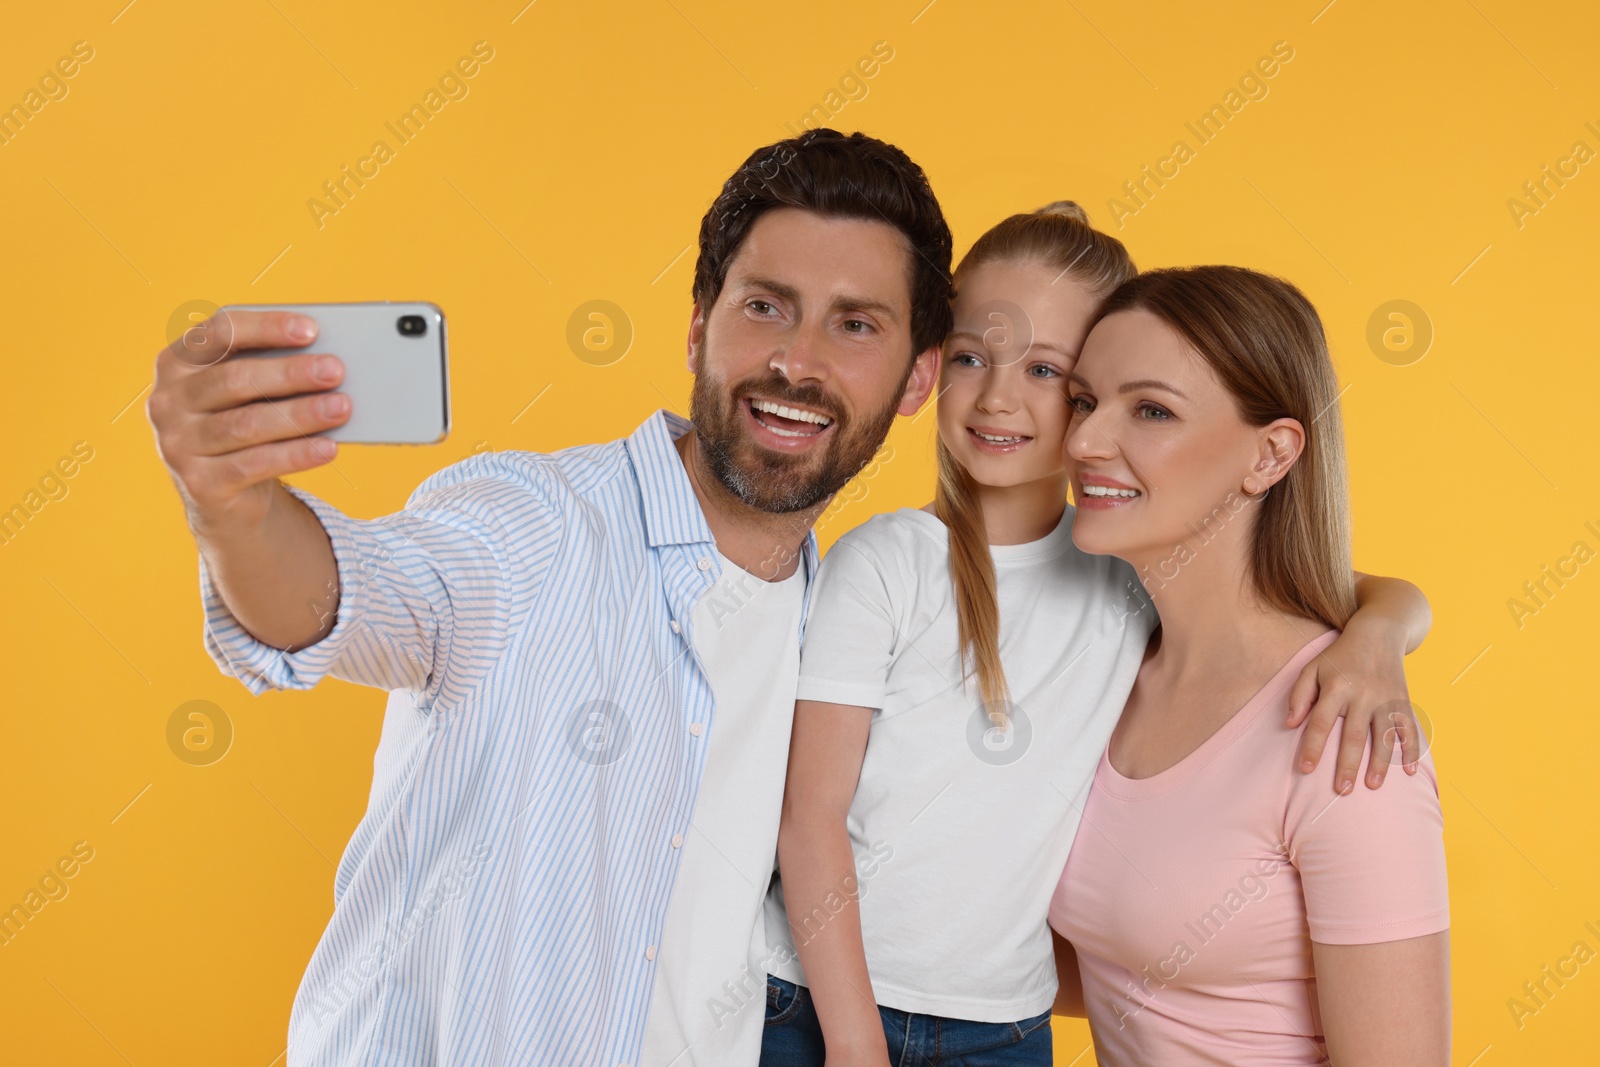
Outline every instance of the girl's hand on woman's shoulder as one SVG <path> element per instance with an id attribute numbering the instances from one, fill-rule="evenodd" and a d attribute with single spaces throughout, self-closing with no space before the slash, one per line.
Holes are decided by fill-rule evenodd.
<path id="1" fill-rule="evenodd" d="M 1431 627 L 1431 606 L 1422 591 L 1406 580 L 1355 573 L 1357 610 L 1346 623 L 1340 636 L 1303 670 L 1291 692 L 1289 728 L 1306 723 L 1297 763 L 1302 773 L 1315 769 L 1338 717 L 1347 718 L 1333 778 L 1336 792 L 1345 793 L 1353 788 L 1370 735 L 1372 756 L 1367 768 L 1366 785 L 1374 790 L 1383 784 L 1398 745 L 1406 772 L 1414 775 L 1428 743 L 1409 698 L 1403 658 L 1419 646 Z"/>
<path id="2" fill-rule="evenodd" d="M 1306 722 L 1297 762 L 1299 771 L 1308 772 L 1316 768 L 1338 717 L 1346 719 L 1338 754 L 1334 780 L 1335 791 L 1345 793 L 1352 789 L 1367 749 L 1370 734 L 1372 756 L 1367 766 L 1366 785 L 1375 789 L 1382 785 L 1399 746 L 1406 773 L 1415 774 L 1426 743 L 1409 696 L 1403 661 L 1404 651 L 1386 631 L 1350 626 L 1302 671 L 1291 693 L 1289 727 Z"/>

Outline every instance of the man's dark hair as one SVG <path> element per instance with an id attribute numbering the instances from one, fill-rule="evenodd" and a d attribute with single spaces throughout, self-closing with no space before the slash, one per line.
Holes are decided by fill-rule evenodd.
<path id="1" fill-rule="evenodd" d="M 887 223 L 903 233 L 911 248 L 911 327 L 913 355 L 942 343 L 950 328 L 952 236 L 923 170 L 897 147 L 859 132 L 848 135 L 822 127 L 756 150 L 727 181 L 702 221 L 692 295 L 705 310 L 721 293 L 729 266 L 757 218 L 767 210 L 782 206 L 798 207 L 826 217 L 862 219 Z"/>

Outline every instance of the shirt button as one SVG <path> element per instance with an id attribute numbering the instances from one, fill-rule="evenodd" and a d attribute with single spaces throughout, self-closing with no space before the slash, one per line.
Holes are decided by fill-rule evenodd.
<path id="1" fill-rule="evenodd" d="M 703 726 L 700 722 L 690 723 L 689 730 L 692 735 L 698 737 L 703 733 Z"/>
<path id="2" fill-rule="evenodd" d="M 656 947 L 652 945 L 647 947 L 645 954 L 646 959 L 652 961 L 655 959 L 657 952 Z"/>
<path id="3" fill-rule="evenodd" d="M 702 571 L 708 571 L 711 567 L 711 560 L 707 557 L 701 557 L 698 561 L 697 566 Z"/>
<path id="4" fill-rule="evenodd" d="M 670 621 L 670 628 L 675 633 L 681 633 L 681 626 L 678 620 L 674 619 Z"/>
<path id="5" fill-rule="evenodd" d="M 681 847 L 683 840 L 683 836 L 680 834 L 674 834 L 671 839 L 671 847 L 675 849 Z"/>

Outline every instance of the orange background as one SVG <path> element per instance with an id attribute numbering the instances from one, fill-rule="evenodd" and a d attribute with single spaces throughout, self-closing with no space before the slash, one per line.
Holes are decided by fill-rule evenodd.
<path id="1" fill-rule="evenodd" d="M 481 448 L 550 449 L 623 435 L 658 405 L 686 409 L 684 345 L 697 223 L 722 182 L 748 153 L 822 105 L 837 125 L 897 142 L 927 169 L 962 249 L 1002 215 L 1071 197 L 1126 241 L 1141 265 L 1234 262 L 1289 276 L 1323 312 L 1345 391 L 1359 567 L 1413 579 L 1432 597 L 1437 625 L 1410 665 L 1414 698 L 1434 724 L 1452 879 L 1456 1063 L 1492 1067 L 1590 1059 L 1600 1010 L 1600 965 L 1589 963 L 1520 1017 L 1508 1004 L 1581 942 L 1600 952 L 1594 761 L 1600 736 L 1592 668 L 1600 605 L 1600 567 L 1572 556 L 1577 541 L 1600 551 L 1600 478 L 1595 461 L 1594 257 L 1600 178 L 1573 145 L 1600 150 L 1600 80 L 1591 54 L 1600 22 L 1591 5 L 1470 2 L 1218 4 L 823 3 L 761 8 L 720 0 L 352 5 L 111 1 L 10 11 L 0 43 L 0 103 L 21 102 L 80 40 L 93 52 L 0 147 L 10 368 L 0 429 L 0 507 L 39 505 L 0 551 L 0 597 L 5 609 L 0 908 L 21 901 L 81 841 L 93 852 L 0 954 L 0 1060 L 19 1063 L 270 1064 L 282 1054 L 290 999 L 330 911 L 333 865 L 364 807 L 385 696 L 342 683 L 253 699 L 203 652 L 195 550 L 142 409 L 154 356 L 184 303 L 428 299 L 450 315 L 455 432 L 437 447 L 346 447 L 335 466 L 295 480 L 357 517 L 394 511 L 424 476 Z M 494 57 L 340 209 L 317 222 L 307 205 L 480 40 Z M 893 454 L 820 529 L 825 543 L 872 512 L 929 499 L 931 418 L 895 429 Z M 224 758 L 199 767 L 167 741 L 173 711 L 193 699 L 217 704 L 233 732 Z M 624 309 L 633 341 L 619 358 L 578 359 L 566 338 L 573 309 L 600 298 Z M 1294 52 L 1207 144 L 1186 131 L 1282 40 Z M 1183 139 L 1192 156 L 1132 214 L 1109 203 Z M 1411 337 L 1368 330 L 1374 312 L 1394 299 L 1412 302 Z M 1058 1062 L 1092 1063 L 1084 1025 L 1058 1024 Z M 893 56 L 858 85 L 840 79 L 881 40 Z M 93 452 L 72 474 L 28 497 L 79 441 Z M 1522 188 L 1548 165 L 1569 175 L 1534 202 Z M 1523 591 L 1548 565 L 1569 573 L 1534 604 Z"/>

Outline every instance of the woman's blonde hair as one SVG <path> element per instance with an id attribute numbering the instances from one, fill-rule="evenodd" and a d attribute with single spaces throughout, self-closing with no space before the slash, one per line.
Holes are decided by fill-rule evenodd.
<path id="1" fill-rule="evenodd" d="M 1241 419 L 1258 428 L 1285 417 L 1298 421 L 1306 433 L 1302 454 L 1259 504 L 1251 537 L 1249 577 L 1257 593 L 1276 609 L 1342 629 L 1355 609 L 1345 458 L 1338 384 L 1320 318 L 1309 300 L 1291 282 L 1233 265 L 1152 270 L 1121 285 L 1101 307 L 1101 317 L 1125 310 L 1148 310 L 1182 335 L 1210 367 L 1233 398 Z"/>
<path id="2" fill-rule="evenodd" d="M 994 567 L 976 487 L 972 477 L 939 440 L 936 447 L 938 473 L 934 511 L 948 529 L 949 565 L 956 605 L 963 680 L 975 675 L 980 697 L 991 718 L 999 724 L 1009 716 L 1009 691 L 999 656 L 999 618 Z M 1070 277 L 1096 295 L 1102 297 L 1136 274 L 1136 268 L 1122 242 L 1091 227 L 1084 209 L 1072 201 L 1056 201 L 1030 213 L 1011 215 L 984 233 L 962 258 L 952 276 L 954 292 L 959 293 L 962 280 L 980 266 L 993 262 L 1036 264 Z"/>

